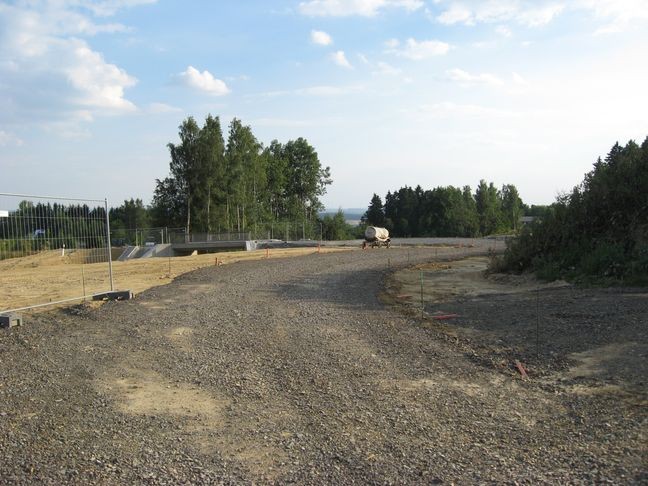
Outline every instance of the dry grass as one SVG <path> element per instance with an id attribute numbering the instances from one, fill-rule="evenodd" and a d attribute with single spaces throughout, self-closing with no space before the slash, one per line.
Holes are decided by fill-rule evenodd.
<path id="1" fill-rule="evenodd" d="M 31 305 L 58 301 L 110 290 L 108 267 L 107 263 L 83 263 L 93 259 L 94 255 L 84 255 L 79 252 L 62 257 L 60 251 L 47 251 L 31 256 L 0 261 L 0 310 L 15 309 Z M 270 249 L 266 255 L 266 250 L 226 252 L 182 257 L 140 259 L 113 263 L 113 277 L 116 290 L 128 289 L 138 293 L 155 286 L 167 284 L 180 275 L 204 267 L 232 263 L 240 261 L 273 258 L 297 257 L 317 252 L 317 248 L 300 248 L 296 249 Z M 321 248 L 320 252 L 325 253 L 350 250 L 339 248 Z"/>

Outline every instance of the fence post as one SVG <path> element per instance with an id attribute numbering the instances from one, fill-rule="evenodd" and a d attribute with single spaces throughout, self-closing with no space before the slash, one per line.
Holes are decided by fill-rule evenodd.
<path id="1" fill-rule="evenodd" d="M 111 291 L 114 291 L 113 273 L 112 260 L 112 250 L 110 236 L 109 208 L 108 207 L 107 198 L 103 201 L 105 202 L 106 224 L 107 247 L 108 255 L 109 271 L 110 287 Z"/>
<path id="2" fill-rule="evenodd" d="M 112 247 L 110 223 L 110 210 L 107 199 L 87 199 L 7 193 L 0 193 L 0 258 L 21 258 L 45 252 L 60 258 L 75 255 L 73 263 L 80 263 L 83 295 L 79 295 L 76 285 L 69 285 L 69 278 L 62 272 L 60 278 L 52 279 L 44 278 L 30 286 L 29 293 L 34 295 L 15 295 L 17 301 L 12 305 L 13 295 L 9 296 L 8 302 L 1 304 L 0 312 L 16 312 L 81 300 L 114 291 L 114 271 L 112 261 Z M 85 265 L 89 263 L 101 263 L 101 272 L 108 263 L 107 273 L 98 278 L 94 278 L 97 269 L 93 268 L 93 278 L 85 278 Z M 101 208 L 105 214 L 101 217 Z"/>

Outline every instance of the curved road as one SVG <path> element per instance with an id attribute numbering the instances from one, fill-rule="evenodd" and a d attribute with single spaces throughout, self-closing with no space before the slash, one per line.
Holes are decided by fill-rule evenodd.
<path id="1" fill-rule="evenodd" d="M 6 373 L 0 390 L 0 477 L 3 483 L 152 484 L 212 483 L 407 483 L 436 484 L 489 482 L 554 483 L 637 480 L 641 471 L 641 450 L 627 451 L 625 438 L 574 419 L 574 410 L 569 398 L 549 387 L 522 381 L 478 365 L 439 333 L 383 306 L 378 299 L 389 266 L 482 252 L 486 247 L 464 249 L 399 249 L 317 254 L 301 258 L 240 263 L 200 270 L 140 295 L 134 301 L 108 304 L 97 310 L 79 308 L 32 318 L 25 326 L 0 334 L 0 358 Z"/>

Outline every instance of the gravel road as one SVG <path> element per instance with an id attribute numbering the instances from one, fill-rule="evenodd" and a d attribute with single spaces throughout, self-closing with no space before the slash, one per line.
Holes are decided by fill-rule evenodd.
<path id="1" fill-rule="evenodd" d="M 537 484 L 646 483 L 646 408 L 602 394 L 577 395 L 562 388 L 513 376 L 481 364 L 442 334 L 381 304 L 379 295 L 390 268 L 418 262 L 484 252 L 486 243 L 469 249 L 398 249 L 348 252 L 233 264 L 199 270 L 141 294 L 131 302 L 110 303 L 93 310 L 82 307 L 30 317 L 24 326 L 0 333 L 0 364 L 4 372 L 0 388 L 0 482 L 7 484 L 185 484 L 189 483 L 412 484 L 486 483 Z"/>

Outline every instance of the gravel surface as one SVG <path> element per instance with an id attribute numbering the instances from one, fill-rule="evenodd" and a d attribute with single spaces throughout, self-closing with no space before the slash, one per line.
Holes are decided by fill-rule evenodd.
<path id="1" fill-rule="evenodd" d="M 524 380 L 474 360 L 471 351 L 442 332 L 383 305 L 378 298 L 389 270 L 410 263 L 483 252 L 487 246 L 464 249 L 398 249 L 348 252 L 233 264 L 199 270 L 139 295 L 133 302 L 109 303 L 94 311 L 81 306 L 28 318 L 24 326 L 0 333 L 0 364 L 4 371 L 0 389 L 0 482 L 7 484 L 41 483 L 48 484 L 326 483 L 429 484 L 474 483 L 538 484 L 646 483 L 646 407 L 608 394 L 579 394 L 561 386 L 533 380 Z"/>

